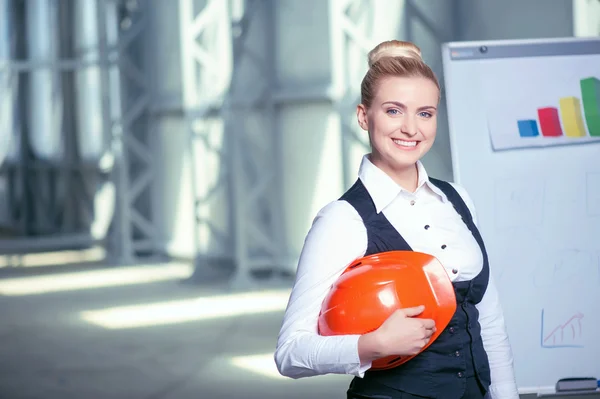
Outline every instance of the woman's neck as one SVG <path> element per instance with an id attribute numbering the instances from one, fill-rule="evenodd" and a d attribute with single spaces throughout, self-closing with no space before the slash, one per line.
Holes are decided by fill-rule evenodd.
<path id="1" fill-rule="evenodd" d="M 369 157 L 372 163 L 391 177 L 394 182 L 404 189 L 411 192 L 415 192 L 418 186 L 418 169 L 416 164 L 404 167 L 399 167 L 395 168 L 372 154 Z"/>

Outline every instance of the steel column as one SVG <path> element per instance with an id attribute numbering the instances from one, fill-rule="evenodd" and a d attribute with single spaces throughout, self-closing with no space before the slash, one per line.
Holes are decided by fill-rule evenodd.
<path id="1" fill-rule="evenodd" d="M 345 188 L 349 188 L 355 179 L 356 169 L 352 160 L 356 147 L 361 153 L 370 151 L 367 135 L 357 126 L 355 114 L 356 106 L 360 101 L 360 81 L 367 68 L 366 57 L 373 45 L 372 33 L 370 27 L 373 25 L 365 22 L 360 18 L 365 15 L 371 15 L 364 10 L 374 7 L 373 0 L 330 0 L 330 35 L 332 54 L 332 79 L 335 95 L 333 103 L 341 123 L 342 137 L 343 184 Z"/>
<path id="2" fill-rule="evenodd" d="M 278 127 L 275 72 L 275 12 L 276 2 L 269 0 L 245 1 L 246 14 L 238 21 L 234 21 L 234 50 L 233 73 L 230 91 L 224 111 L 226 130 L 233 152 L 231 161 L 233 196 L 235 207 L 236 276 L 232 283 L 236 287 L 248 287 L 254 283 L 253 272 L 258 271 L 267 271 L 276 273 L 284 268 L 288 255 L 286 246 L 282 198 L 282 166 L 280 133 Z M 255 121 L 260 116 L 262 123 Z M 262 28 L 257 32 L 256 27 Z"/>
<path id="3" fill-rule="evenodd" d="M 10 64 L 16 57 L 16 25 L 14 0 L 0 0 L 0 94 L 0 142 L 0 170 L 6 160 L 13 164 L 18 160 L 21 133 L 18 104 L 19 97 L 18 90 L 19 74 L 10 68 Z M 14 228 L 18 221 L 13 210 L 11 198 L 11 183 L 17 172 L 0 174 L 0 228 Z"/>
<path id="4" fill-rule="evenodd" d="M 238 287 L 246 287 L 254 282 L 253 273 L 257 271 L 275 271 L 283 266 L 286 257 L 281 198 L 281 174 L 276 110 L 277 94 L 274 90 L 274 2 L 268 0 L 236 1 L 208 0 L 198 13 L 194 13 L 193 2 L 189 0 L 180 0 L 182 56 L 182 67 L 184 84 L 184 106 L 191 136 L 191 156 L 194 161 L 192 183 L 196 197 L 196 219 L 195 240 L 197 257 L 196 262 L 198 272 L 221 260 L 235 265 L 236 273 L 231 285 Z M 227 190 L 229 201 L 227 208 L 229 231 L 218 231 L 207 212 L 218 190 Z M 203 171 L 198 163 L 208 156 L 218 157 L 220 174 L 212 177 L 212 185 L 202 181 L 211 170 Z M 231 248 L 227 257 L 212 253 L 200 243 L 207 241 L 201 234 L 209 235 L 222 247 Z M 253 35 L 253 51 L 248 44 L 249 35 Z M 200 145 L 201 153 L 193 150 Z"/>
<path id="5" fill-rule="evenodd" d="M 216 264 L 224 265 L 233 263 L 234 257 L 231 223 L 231 201 L 217 203 L 228 198 L 229 187 L 228 183 L 229 169 L 226 162 L 228 149 L 225 144 L 222 110 L 222 106 L 231 77 L 231 22 L 229 1 L 217 0 L 205 0 L 197 9 L 198 1 L 190 0 L 179 0 L 179 14 L 180 32 L 183 111 L 189 137 L 190 183 L 194 197 L 193 206 L 194 215 L 193 242 L 195 261 L 195 279 L 200 280 L 205 278 L 210 268 Z M 225 225 L 230 227 L 223 229 L 214 222 L 216 207 L 224 208 Z"/>
<path id="6" fill-rule="evenodd" d="M 122 3 L 119 25 L 121 30 L 117 45 L 109 48 L 108 54 L 109 60 L 117 62 L 119 74 L 114 70 L 109 70 L 109 91 L 114 95 L 120 85 L 122 109 L 111 107 L 111 133 L 115 158 L 117 205 L 117 214 L 111 252 L 114 261 L 121 263 L 134 263 L 139 256 L 155 255 L 157 230 L 153 213 L 152 198 L 152 185 L 154 181 L 154 156 L 152 149 L 152 120 L 150 112 L 151 98 L 149 78 L 147 72 L 149 60 L 148 56 L 152 44 L 145 37 L 151 27 L 148 22 L 149 3 L 145 1 L 127 1 Z M 109 9 L 105 15 L 106 21 L 114 20 L 114 10 Z M 115 35 L 108 31 L 108 39 Z"/>

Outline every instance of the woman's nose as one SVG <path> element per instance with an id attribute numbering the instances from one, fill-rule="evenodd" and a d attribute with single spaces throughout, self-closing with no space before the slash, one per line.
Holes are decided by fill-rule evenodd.
<path id="1" fill-rule="evenodd" d="M 401 126 L 401 132 L 409 136 L 414 136 L 417 132 L 417 127 L 415 121 L 411 118 L 405 118 Z"/>

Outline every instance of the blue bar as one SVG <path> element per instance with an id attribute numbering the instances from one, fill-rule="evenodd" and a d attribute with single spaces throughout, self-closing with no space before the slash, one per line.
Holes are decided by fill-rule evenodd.
<path id="1" fill-rule="evenodd" d="M 519 133 L 520 137 L 535 137 L 539 136 L 539 132 L 536 120 L 519 120 L 518 123 Z"/>

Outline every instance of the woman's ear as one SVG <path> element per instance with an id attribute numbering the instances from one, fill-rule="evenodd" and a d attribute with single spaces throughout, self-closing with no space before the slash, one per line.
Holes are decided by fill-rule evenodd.
<path id="1" fill-rule="evenodd" d="M 368 124 L 367 109 L 363 104 L 359 104 L 357 107 L 357 117 L 358 123 L 361 128 L 366 131 L 368 131 Z"/>

